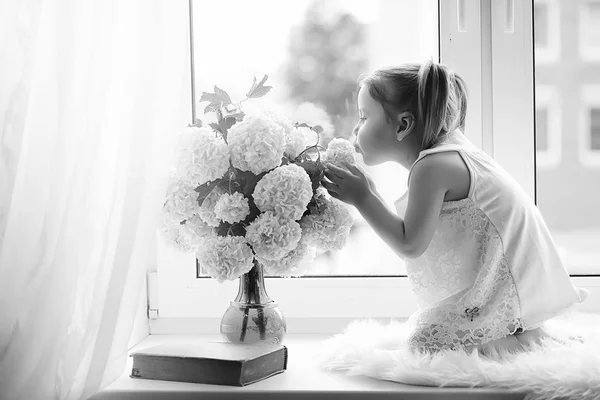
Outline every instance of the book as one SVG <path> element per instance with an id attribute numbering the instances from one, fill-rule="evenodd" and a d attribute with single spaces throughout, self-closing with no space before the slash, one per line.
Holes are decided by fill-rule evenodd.
<path id="1" fill-rule="evenodd" d="M 155 346 L 132 353 L 133 361 L 132 372 L 130 377 L 134 378 L 235 386 L 245 386 L 283 372 L 287 369 L 288 352 L 287 347 L 281 344 L 235 344 L 224 342 L 199 342 L 191 345 L 187 343 L 168 343 Z"/>

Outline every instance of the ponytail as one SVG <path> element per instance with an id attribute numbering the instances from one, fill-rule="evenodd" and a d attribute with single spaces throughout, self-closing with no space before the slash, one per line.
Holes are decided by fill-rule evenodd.
<path id="1" fill-rule="evenodd" d="M 426 149 L 437 143 L 442 136 L 458 128 L 464 129 L 464 125 L 466 117 L 467 99 L 466 86 L 463 79 L 451 72 L 444 66 L 429 60 L 419 68 L 417 88 L 417 101 L 418 119 L 423 122 L 424 129 L 422 146 Z"/>
<path id="2" fill-rule="evenodd" d="M 389 120 L 395 120 L 399 112 L 409 110 L 414 113 L 417 120 L 424 128 L 422 142 L 422 148 L 427 149 L 439 142 L 446 134 L 456 129 L 464 129 L 467 107 L 467 89 L 464 80 L 444 66 L 430 61 L 423 64 L 412 63 L 377 70 L 366 76 L 359 79 L 359 88 L 366 85 L 372 98 L 382 105 Z"/>
<path id="3" fill-rule="evenodd" d="M 465 82 L 459 75 L 453 74 L 454 76 L 455 89 L 457 101 L 458 109 L 458 129 L 464 131 L 465 127 L 466 115 L 467 111 L 468 95 L 467 87 Z"/>

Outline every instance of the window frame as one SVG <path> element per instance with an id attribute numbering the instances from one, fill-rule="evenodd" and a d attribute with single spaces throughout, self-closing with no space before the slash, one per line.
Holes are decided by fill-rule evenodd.
<path id="1" fill-rule="evenodd" d="M 600 150 L 595 150 L 591 149 L 590 139 L 591 123 L 591 118 L 590 114 L 592 109 L 600 109 L 600 84 L 584 84 L 581 88 L 581 93 L 580 97 L 581 101 L 581 109 L 578 146 L 579 152 L 579 159 L 582 164 L 588 167 L 600 167 Z"/>
<path id="2" fill-rule="evenodd" d="M 496 158 L 521 185 L 531 197 L 535 199 L 535 151 L 533 135 L 528 136 L 523 132 L 532 132 L 535 112 L 533 94 L 533 0 L 480 1 L 468 0 L 444 1 L 439 0 L 439 14 L 440 56 L 442 61 L 465 78 L 469 88 L 470 108 L 466 123 L 467 135 L 475 144 Z M 405 276 L 391 277 L 353 277 L 265 278 L 267 293 L 278 302 L 288 324 L 288 332 L 317 333 L 333 333 L 341 331 L 352 319 L 369 318 L 383 320 L 406 319 L 417 309 L 416 299 L 410 288 L 409 278 Z M 220 318 L 237 293 L 238 281 L 219 283 L 213 279 L 197 278 L 194 253 L 182 253 L 165 245 L 157 233 L 157 269 L 149 275 L 149 325 L 151 334 L 173 334 L 218 333 Z M 600 311 L 600 276 L 573 277 L 575 284 L 590 290 L 590 298 L 580 309 L 588 311 Z M 521 96 L 514 96 L 516 90 Z M 514 60 L 524 60 L 521 64 Z"/>
<path id="3" fill-rule="evenodd" d="M 587 20 L 584 15 L 588 14 L 586 8 L 586 4 L 592 3 L 596 3 L 600 6 L 600 0 L 583 0 L 579 5 L 579 11 L 578 16 L 579 20 L 578 29 L 578 42 L 579 52 L 580 56 L 583 61 L 596 62 L 600 62 L 600 45 L 596 46 L 591 46 L 587 45 L 583 39 L 586 35 L 585 29 L 589 26 L 583 22 Z"/>
<path id="4" fill-rule="evenodd" d="M 536 111 L 541 108 L 546 108 L 547 112 L 547 150 L 543 151 L 536 150 L 536 167 L 544 169 L 556 168 L 560 163 L 562 156 L 562 139 L 561 128 L 562 118 L 561 109 L 557 93 L 557 89 L 552 85 L 536 85 L 535 101 Z"/>

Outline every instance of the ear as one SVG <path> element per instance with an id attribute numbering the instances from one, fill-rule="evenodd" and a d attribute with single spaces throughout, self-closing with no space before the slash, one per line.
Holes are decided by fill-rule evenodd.
<path id="1" fill-rule="evenodd" d="M 397 121 L 396 137 L 398 141 L 401 141 L 413 131 L 416 124 L 416 121 L 413 114 L 409 111 L 405 111 L 398 114 Z"/>

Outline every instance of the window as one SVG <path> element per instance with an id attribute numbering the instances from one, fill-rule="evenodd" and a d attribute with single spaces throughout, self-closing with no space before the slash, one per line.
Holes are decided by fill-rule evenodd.
<path id="1" fill-rule="evenodd" d="M 589 133 L 590 137 L 589 141 L 590 151 L 596 152 L 600 152 L 600 107 L 595 107 L 590 110 L 590 128 Z"/>
<path id="2" fill-rule="evenodd" d="M 600 275 L 600 252 L 597 245 L 600 241 L 600 215 L 597 210 L 597 199 L 600 194 L 600 155 L 600 85 L 595 85 L 597 73 L 582 58 L 566 56 L 550 65 L 536 64 L 535 68 L 537 129 L 536 186 L 537 203 L 556 243 L 563 261 L 570 274 L 576 276 Z M 594 7 L 600 3 L 578 0 L 573 8 L 564 8 L 563 25 L 559 39 L 566 49 L 577 50 L 577 44 L 596 43 L 598 38 L 585 37 L 584 33 L 593 28 L 581 26 L 594 17 Z M 546 19 L 546 10 L 535 7 L 534 23 Z M 535 47 L 536 60 L 543 48 Z"/>
<path id="3" fill-rule="evenodd" d="M 557 0 L 534 0 L 534 24 L 535 46 L 535 57 L 536 63 L 543 63 L 554 62 L 558 60 L 560 56 L 560 38 L 561 32 L 559 8 Z"/>
<path id="4" fill-rule="evenodd" d="M 392 0 L 368 1 L 325 1 L 297 0 L 291 3 L 277 0 L 261 0 L 252 2 L 238 0 L 233 2 L 210 3 L 194 1 L 194 19 L 201 22 L 194 25 L 195 85 L 196 94 L 211 90 L 215 84 L 240 100 L 255 76 L 269 75 L 268 83 L 274 87 L 268 95 L 260 99 L 260 103 L 279 110 L 295 122 L 318 124 L 326 128 L 322 138 L 326 141 L 334 136 L 349 137 L 357 120 L 356 97 L 356 82 L 360 74 L 382 66 L 438 58 L 437 0 L 402 2 Z M 405 276 L 404 262 L 374 233 L 356 210 L 350 208 L 356 221 L 344 250 L 321 254 L 305 276 Z M 391 206 L 406 190 L 407 171 L 400 166 L 389 164 L 370 169 L 379 191 Z M 228 15 L 228 25 L 236 26 L 235 30 L 220 30 L 222 22 L 216 15 Z M 278 15 L 266 24 L 256 24 L 263 16 L 265 8 L 269 10 L 269 15 Z M 198 107 L 197 117 L 204 120 L 202 107 Z M 226 11 L 235 7 L 237 18 Z M 402 24 L 397 23 L 400 13 L 405 16 Z M 220 40 L 213 40 L 213 34 L 218 31 Z M 236 45 L 234 50 L 223 42 Z M 206 276 L 200 268 L 199 276 Z"/>
<path id="5" fill-rule="evenodd" d="M 565 71 L 538 64 L 535 68 L 537 111 L 534 107 L 533 76 L 532 6 L 530 1 L 484 2 L 450 1 L 402 2 L 383 0 L 375 2 L 330 0 L 315 2 L 322 8 L 312 15 L 322 26 L 318 29 L 327 33 L 324 37 L 295 41 L 292 47 L 298 53 L 290 67 L 297 81 L 316 79 L 321 71 L 314 57 L 331 53 L 323 50 L 331 40 L 337 44 L 330 49 L 336 50 L 347 38 L 324 27 L 339 20 L 340 10 L 347 15 L 345 24 L 361 24 L 366 45 L 349 45 L 347 58 L 367 69 L 414 59 L 421 60 L 437 55 L 437 34 L 441 60 L 463 76 L 467 83 L 470 97 L 467 134 L 474 143 L 493 155 L 537 202 L 547 220 L 572 275 L 595 275 L 588 277 L 575 277 L 577 284 L 591 290 L 591 297 L 583 309 L 598 311 L 600 298 L 600 266 L 593 260 L 600 260 L 596 252 L 600 222 L 593 220 L 597 198 L 598 169 L 573 169 L 578 162 L 578 143 L 584 143 L 575 132 L 587 132 L 588 153 L 593 154 L 597 146 L 599 102 L 596 90 L 583 90 L 587 112 L 581 111 L 578 88 L 562 92 Z M 291 279 L 265 278 L 269 295 L 279 303 L 288 323 L 288 332 L 337 332 L 354 318 L 405 318 L 417 308 L 402 266 L 394 255 L 393 262 L 387 265 L 378 243 L 357 241 L 346 247 L 357 247 L 338 254 L 337 269 L 318 269 L 322 276 Z M 217 83 L 236 97 L 247 89 L 248 77 L 268 73 L 274 88 L 271 98 L 283 107 L 293 99 L 293 85 L 284 85 L 286 41 L 302 30 L 303 15 L 312 8 L 308 0 L 285 2 L 263 1 L 227 3 L 227 10 L 236 7 L 237 13 L 244 16 L 234 33 L 220 31 L 218 15 L 226 15 L 224 6 L 195 1 L 196 22 L 196 91 L 200 92 Z M 238 282 L 219 283 L 212 279 L 198 279 L 194 254 L 183 253 L 167 248 L 158 240 L 158 279 L 152 278 L 150 292 L 158 294 L 149 303 L 157 309 L 150 321 L 151 334 L 216 332 L 224 311 L 237 292 Z M 543 53 L 554 53 L 558 61 L 559 30 L 557 1 L 535 1 L 537 12 L 546 16 L 547 28 L 536 26 L 547 34 L 538 34 L 535 57 L 540 62 Z M 396 182 L 406 182 L 406 172 L 382 167 L 376 181 L 394 180 L 394 185 L 378 187 L 390 202 L 402 194 L 402 186 Z M 343 132 L 344 108 L 326 110 L 313 104 L 303 115 L 307 117 L 330 118 L 332 126 L 340 124 L 336 131 Z M 264 8 L 279 16 L 269 27 L 254 27 L 252 21 L 260 20 Z M 355 80 L 353 66 L 342 63 L 335 68 Z M 538 118 L 538 153 L 536 170 L 534 139 L 534 118 Z M 543 165 L 545 155 L 550 159 L 558 157 L 560 164 L 550 169 Z M 400 13 L 411 15 L 400 24 L 394 16 Z M 322 92 L 323 83 L 313 91 L 305 91 L 303 95 Z M 381 269 L 373 261 L 374 255 L 380 257 Z M 218 41 L 214 39 L 214 31 L 220 32 Z M 240 51 L 227 51 L 231 45 Z M 265 61 L 268 56 L 280 62 Z M 317 102 L 316 97 L 303 100 Z M 416 9 L 405 8 L 407 3 Z"/>
<path id="6" fill-rule="evenodd" d="M 549 148 L 548 141 L 548 131 L 549 125 L 548 121 L 549 115 L 548 106 L 540 106 L 536 105 L 536 151 L 538 155 L 542 154 L 547 153 Z"/>
<path id="7" fill-rule="evenodd" d="M 578 24 L 579 28 L 579 49 L 581 57 L 583 60 L 600 62 L 600 0 L 585 0 L 580 3 L 579 10 L 579 15 L 580 23 Z"/>
<path id="8" fill-rule="evenodd" d="M 561 158 L 561 121 L 560 108 L 554 88 L 551 86 L 537 85 L 535 94 L 536 108 L 536 164 L 538 168 L 554 168 L 560 165 Z"/>
<path id="9" fill-rule="evenodd" d="M 581 112 L 581 123 L 579 139 L 579 148 L 580 160 L 583 165 L 598 172 L 600 165 L 600 85 L 586 84 L 581 88 L 581 99 L 582 103 Z"/>

